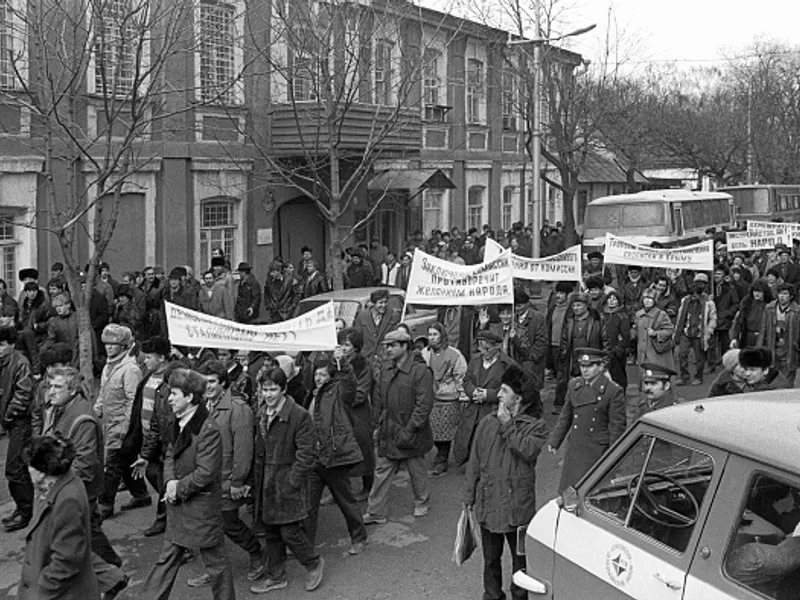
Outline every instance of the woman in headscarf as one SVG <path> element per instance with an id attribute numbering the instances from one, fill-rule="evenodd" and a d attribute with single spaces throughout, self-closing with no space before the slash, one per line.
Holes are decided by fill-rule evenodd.
<path id="1" fill-rule="evenodd" d="M 749 293 L 741 302 L 730 331 L 731 347 L 738 348 L 756 347 L 761 345 L 760 332 L 766 306 L 774 299 L 769 286 L 766 281 L 759 279 L 754 282 Z"/>
<path id="2" fill-rule="evenodd" d="M 434 405 L 430 415 L 430 423 L 437 452 L 433 467 L 429 474 L 434 477 L 447 473 L 450 450 L 458 425 L 461 409 L 459 402 L 463 389 L 463 380 L 468 366 L 464 357 L 456 348 L 450 346 L 446 328 L 441 323 L 435 322 L 428 327 L 428 347 L 422 351 L 422 356 L 433 372 Z"/>
<path id="3" fill-rule="evenodd" d="M 674 369 L 674 362 L 672 337 L 674 332 L 674 326 L 666 312 L 658 308 L 655 304 L 657 294 L 653 288 L 647 288 L 642 295 L 642 308 L 636 312 L 633 326 L 636 332 L 635 338 L 637 342 L 637 364 L 651 363 Z"/>
<path id="4" fill-rule="evenodd" d="M 627 315 L 622 308 L 622 296 L 615 290 L 611 290 L 605 296 L 602 307 L 601 319 L 606 329 L 609 341 L 608 370 L 612 380 L 625 390 L 628 383 L 626 364 L 627 353 L 630 346 L 630 323 Z"/>

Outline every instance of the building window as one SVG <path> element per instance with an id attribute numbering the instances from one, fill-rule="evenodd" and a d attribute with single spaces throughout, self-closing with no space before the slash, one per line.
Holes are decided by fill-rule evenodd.
<path id="1" fill-rule="evenodd" d="M 484 84 L 484 66 L 482 61 L 475 59 L 468 59 L 467 82 L 466 98 L 467 106 L 467 117 L 468 123 L 483 123 L 483 106 L 485 89 Z"/>
<path id="2" fill-rule="evenodd" d="M 425 190 L 423 200 L 423 225 L 422 229 L 426 234 L 436 229 L 441 229 L 443 226 L 443 199 L 444 195 L 442 191 Z"/>
<path id="3" fill-rule="evenodd" d="M 15 37 L 14 32 L 14 12 L 12 4 L 12 0 L 0 0 L 0 87 L 7 89 L 13 89 L 17 87 L 17 77 L 15 71 L 16 48 L 14 42 Z"/>
<path id="4" fill-rule="evenodd" d="M 15 235 L 15 227 L 11 215 L 0 215 L 0 277 L 6 282 L 8 293 L 12 298 L 16 297 L 15 285 L 17 278 L 17 248 L 19 244 Z"/>
<path id="5" fill-rule="evenodd" d="M 467 229 L 474 228 L 480 230 L 484 222 L 483 207 L 484 209 L 484 194 L 485 188 L 481 186 L 474 186 L 469 188 L 468 192 Z"/>
<path id="6" fill-rule="evenodd" d="M 512 227 L 514 187 L 507 187 L 503 189 L 503 193 L 501 209 L 501 216 L 502 222 L 501 226 L 504 231 L 509 231 Z"/>
<path id="7" fill-rule="evenodd" d="M 200 73 L 200 95 L 203 102 L 218 104 L 232 104 L 235 100 L 235 45 L 236 41 L 235 30 L 235 9 L 232 5 L 214 2 L 202 2 L 199 7 L 200 23 L 199 31 Z"/>
<path id="8" fill-rule="evenodd" d="M 504 70 L 502 74 L 502 125 L 504 131 L 517 131 L 516 106 L 516 76 L 511 70 Z"/>
<path id="9" fill-rule="evenodd" d="M 388 105 L 392 103 L 392 57 L 393 45 L 390 41 L 384 40 L 380 40 L 375 43 L 374 75 L 375 103 L 381 105 Z"/>
<path id="10" fill-rule="evenodd" d="M 201 209 L 200 252 L 200 264 L 205 268 L 210 265 L 211 251 L 219 246 L 229 260 L 234 263 L 233 253 L 235 246 L 237 228 L 234 217 L 234 203 L 230 201 L 212 201 L 202 204 Z"/>
<path id="11" fill-rule="evenodd" d="M 427 106 L 436 106 L 441 104 L 439 96 L 439 89 L 440 83 L 438 73 L 438 58 L 440 54 L 440 50 L 433 48 L 426 48 L 424 55 L 424 71 L 423 94 L 423 103 Z"/>
<path id="12" fill-rule="evenodd" d="M 142 32 L 136 30 L 135 25 L 139 20 L 132 17 L 134 10 L 129 0 L 110 0 L 94 16 L 97 32 L 94 55 L 94 68 L 95 92 L 106 96 L 125 96 L 130 93 L 134 85 L 136 73 L 136 58 Z"/>
<path id="13" fill-rule="evenodd" d="M 314 82 L 314 77 L 316 74 L 311 69 L 309 65 L 311 61 L 308 57 L 304 57 L 301 52 L 294 52 L 290 50 L 288 54 L 290 61 L 289 65 L 291 80 L 291 96 L 288 100 L 296 102 L 314 100 L 317 98 Z"/>

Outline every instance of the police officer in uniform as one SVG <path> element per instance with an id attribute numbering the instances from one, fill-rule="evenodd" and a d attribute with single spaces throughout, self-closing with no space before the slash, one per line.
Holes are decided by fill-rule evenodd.
<path id="1" fill-rule="evenodd" d="M 629 428 L 635 421 L 647 413 L 663 408 L 683 403 L 684 399 L 677 396 L 674 390 L 672 377 L 676 376 L 677 372 L 667 367 L 653 363 L 642 363 L 641 367 L 643 375 L 642 380 L 642 393 L 634 405 L 629 405 L 627 409 L 627 424 Z"/>
<path id="2" fill-rule="evenodd" d="M 564 456 L 559 492 L 576 484 L 612 444 L 624 433 L 626 426 L 625 394 L 621 387 L 612 381 L 605 372 L 605 352 L 595 348 L 579 348 L 574 351 L 582 375 L 569 381 L 567 395 L 557 423 L 550 437 L 548 449 L 552 452 L 558 450 L 569 433 L 569 444 Z"/>

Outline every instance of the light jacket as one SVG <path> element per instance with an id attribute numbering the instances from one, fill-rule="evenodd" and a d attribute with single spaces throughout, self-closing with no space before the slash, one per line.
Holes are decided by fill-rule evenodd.
<path id="1" fill-rule="evenodd" d="M 716 306 L 712 297 L 704 293 L 699 296 L 702 308 L 702 312 L 700 324 L 701 332 L 701 336 L 703 340 L 703 349 L 708 350 L 711 337 L 712 337 L 716 328 L 717 320 Z M 688 305 L 692 298 L 691 294 L 686 296 L 682 299 L 678 313 L 674 336 L 676 344 L 679 344 L 681 339 L 685 333 L 687 322 Z"/>
<path id="2" fill-rule="evenodd" d="M 454 401 L 459 399 L 464 391 L 464 379 L 467 369 L 467 363 L 460 351 L 449 345 L 435 352 L 430 346 L 422 350 L 422 356 L 430 368 L 433 374 L 434 398 L 438 401 Z"/>
<path id="3" fill-rule="evenodd" d="M 249 478 L 253 460 L 255 428 L 254 418 L 251 408 L 242 398 L 232 397 L 230 390 L 226 390 L 215 406 L 208 406 L 210 418 L 214 419 L 219 428 L 222 442 L 222 465 L 221 472 L 222 482 L 223 510 L 235 509 L 239 502 L 230 502 L 230 490 L 232 486 L 239 488 L 245 485 Z"/>
<path id="4" fill-rule="evenodd" d="M 106 449 L 120 449 L 130 428 L 132 411 L 138 386 L 142 378 L 142 372 L 135 358 L 127 353 L 123 353 L 120 357 L 114 360 L 109 360 L 103 370 L 101 377 L 100 390 L 94 406 L 95 415 L 103 421 L 103 432 Z"/>

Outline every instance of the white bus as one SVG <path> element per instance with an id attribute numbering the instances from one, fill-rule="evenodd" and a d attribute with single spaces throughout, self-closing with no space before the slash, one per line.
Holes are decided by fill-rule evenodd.
<path id="1" fill-rule="evenodd" d="M 735 227 L 735 213 L 732 196 L 728 193 L 714 192 L 700 192 L 670 189 L 648 191 L 597 198 L 587 205 L 585 214 L 583 244 L 584 252 L 601 249 L 605 242 L 606 233 L 612 233 L 634 243 L 650 246 L 654 241 L 665 247 L 688 245 L 703 239 L 708 228 L 715 227 L 719 230 Z"/>

